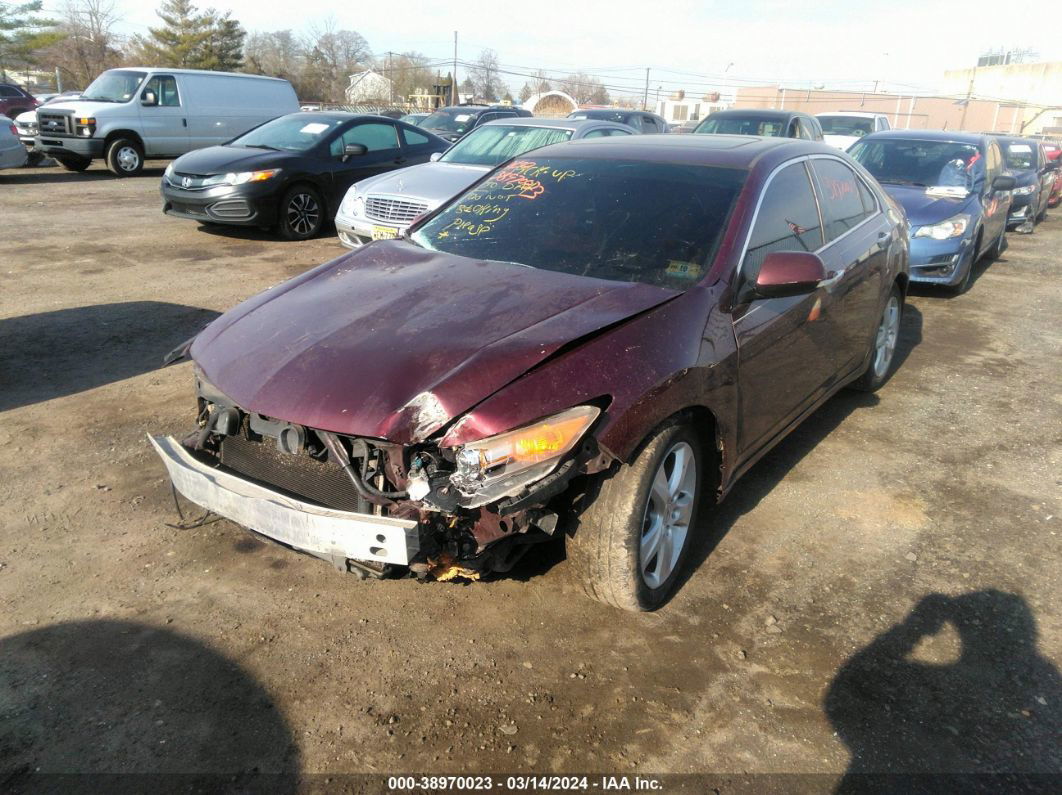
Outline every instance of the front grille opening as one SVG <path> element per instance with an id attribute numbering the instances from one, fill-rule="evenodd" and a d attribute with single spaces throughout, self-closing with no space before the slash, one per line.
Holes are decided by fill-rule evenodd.
<path id="1" fill-rule="evenodd" d="M 220 461 L 225 468 L 269 487 L 277 489 L 298 498 L 327 508 L 369 514 L 376 507 L 358 495 L 345 472 L 336 463 L 319 461 L 306 454 L 293 454 L 280 452 L 272 439 L 265 438 L 261 441 L 252 441 L 243 436 L 224 436 L 220 444 Z"/>

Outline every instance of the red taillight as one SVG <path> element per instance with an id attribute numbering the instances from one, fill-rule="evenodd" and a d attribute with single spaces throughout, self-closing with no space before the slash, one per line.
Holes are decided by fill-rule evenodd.
<path id="1" fill-rule="evenodd" d="M 10 130 L 12 134 L 16 137 L 18 137 L 18 131 L 16 126 L 13 122 L 10 126 Z"/>

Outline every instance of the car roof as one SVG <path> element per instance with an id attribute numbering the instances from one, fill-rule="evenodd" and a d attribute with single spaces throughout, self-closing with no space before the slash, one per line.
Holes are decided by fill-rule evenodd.
<path id="1" fill-rule="evenodd" d="M 481 127 L 505 125 L 506 126 L 521 126 L 545 128 L 554 128 L 572 130 L 578 130 L 582 127 L 590 126 L 616 129 L 631 130 L 628 126 L 606 120 L 594 119 L 574 119 L 564 118 L 560 119 L 528 117 L 516 117 L 518 118 L 497 119 L 488 122 Z"/>
<path id="2" fill-rule="evenodd" d="M 179 68 L 172 68 L 157 66 L 123 66 L 112 68 L 104 71 L 141 71 L 166 74 L 213 75 L 246 79 L 271 80 L 271 81 L 288 82 L 287 79 L 255 74 Z"/>
<path id="3" fill-rule="evenodd" d="M 809 114 L 799 111 L 767 109 L 749 108 L 751 109 L 731 109 L 715 111 L 709 114 L 708 118 L 724 118 L 735 117 L 755 119 L 786 119 L 796 116 L 802 116 L 809 117 Z"/>
<path id="4" fill-rule="evenodd" d="M 586 114 L 587 119 L 599 117 L 591 114 L 597 114 L 600 116 L 615 114 L 643 114 L 656 117 L 658 115 L 652 112 L 637 109 L 621 108 L 595 108 L 579 109 L 577 108 L 568 114 L 569 118 L 575 114 Z"/>
<path id="5" fill-rule="evenodd" d="M 693 133 L 689 135 L 651 135 L 617 136 L 576 140 L 550 145 L 534 151 L 536 156 L 576 156 L 591 159 L 641 160 L 650 162 L 673 163 L 697 166 L 713 166 L 748 169 L 755 165 L 763 156 L 772 155 L 782 160 L 807 154 L 827 154 L 836 156 L 840 154 L 835 148 L 820 142 L 802 139 L 733 135 L 706 135 Z"/>
<path id="6" fill-rule="evenodd" d="M 890 139 L 920 141 L 934 141 L 975 145 L 982 145 L 989 136 L 981 134 L 957 131 L 937 130 L 928 130 L 895 129 L 884 131 L 875 132 L 861 138 L 860 141 Z"/>
<path id="7" fill-rule="evenodd" d="M 822 112 L 815 114 L 816 117 L 835 116 L 845 116 L 863 118 L 875 118 L 883 116 L 887 114 L 862 111 L 851 111 L 839 110 L 837 111 L 832 111 Z"/>
<path id="8" fill-rule="evenodd" d="M 399 120 L 377 114 L 363 113 L 356 113 L 345 111 L 294 111 L 283 116 L 288 116 L 301 118 L 309 120 L 316 119 L 322 120 L 343 122 L 356 119 L 361 119 L 394 122 Z"/>

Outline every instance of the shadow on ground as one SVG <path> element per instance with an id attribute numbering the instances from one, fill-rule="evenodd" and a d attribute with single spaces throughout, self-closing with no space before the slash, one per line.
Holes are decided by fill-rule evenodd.
<path id="1" fill-rule="evenodd" d="M 55 168 L 39 166 L 13 171 L 0 171 L 0 185 L 42 184 L 53 183 L 79 183 L 123 179 L 115 175 L 104 167 L 98 168 L 94 167 L 82 172 L 68 171 L 62 168 Z M 145 167 L 139 176 L 160 179 L 164 172 L 164 167 L 155 168 Z"/>
<path id="2" fill-rule="evenodd" d="M 904 775 L 935 775 L 934 786 L 945 792 L 985 788 L 997 791 L 1049 791 L 1062 777 L 1062 678 L 1055 666 L 1038 652 L 1036 620 L 1022 596 L 988 589 L 954 597 L 934 593 L 924 597 L 904 620 L 883 633 L 847 661 L 834 678 L 824 699 L 825 714 L 851 753 L 851 763 L 838 791 L 847 792 L 912 790 Z M 960 648 L 949 660 L 923 659 L 917 648 L 946 629 L 957 632 Z"/>
<path id="3" fill-rule="evenodd" d="M 106 779 L 93 779 L 90 774 L 123 774 L 126 778 L 111 782 L 143 792 L 155 788 L 150 781 L 127 776 L 163 777 L 184 774 L 189 791 L 204 791 L 201 786 L 242 792 L 255 782 L 271 791 L 294 791 L 300 756 L 291 729 L 266 692 L 247 671 L 197 641 L 164 629 L 123 621 L 84 621 L 44 627 L 0 640 L 0 791 L 66 789 L 57 774 L 79 774 L 68 782 L 80 790 L 93 780 L 95 791 L 109 791 Z"/>
<path id="4" fill-rule="evenodd" d="M 211 310 L 156 301 L 139 301 L 86 306 L 0 319 L 0 411 L 80 392 L 147 372 L 161 366 L 163 356 L 200 330 L 219 314 Z"/>

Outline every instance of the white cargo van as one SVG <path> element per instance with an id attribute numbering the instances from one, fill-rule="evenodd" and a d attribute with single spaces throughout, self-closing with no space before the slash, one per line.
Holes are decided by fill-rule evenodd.
<path id="1" fill-rule="evenodd" d="M 282 79 L 244 74 L 148 67 L 129 67 L 105 71 L 88 86 L 78 99 L 49 105 L 38 110 L 38 133 L 34 142 L 37 150 L 56 159 L 68 170 L 83 171 L 93 158 L 104 157 L 110 170 L 118 176 L 134 176 L 142 170 L 145 158 L 174 158 L 194 149 L 221 144 L 268 120 L 300 109 L 291 83 Z"/>

